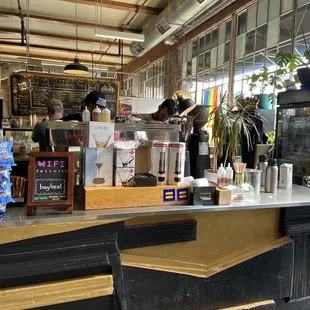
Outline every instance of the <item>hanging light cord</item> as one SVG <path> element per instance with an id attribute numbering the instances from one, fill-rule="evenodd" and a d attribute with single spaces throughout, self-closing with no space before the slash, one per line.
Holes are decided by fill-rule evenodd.
<path id="1" fill-rule="evenodd" d="M 75 49 L 76 47 L 75 55 L 77 58 L 78 44 L 78 31 L 77 16 L 77 0 L 75 2 L 75 39 L 76 37 L 75 44 Z"/>

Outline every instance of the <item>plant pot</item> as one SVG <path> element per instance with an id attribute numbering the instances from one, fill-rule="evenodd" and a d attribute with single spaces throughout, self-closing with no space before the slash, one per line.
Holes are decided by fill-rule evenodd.
<path id="1" fill-rule="evenodd" d="M 259 94 L 254 96 L 257 97 L 259 101 L 258 108 L 261 109 L 272 109 L 272 105 L 270 100 L 269 99 L 269 94 Z"/>
<path id="2" fill-rule="evenodd" d="M 306 67 L 301 68 L 297 69 L 297 74 L 301 84 L 301 89 L 310 90 L 310 68 Z"/>

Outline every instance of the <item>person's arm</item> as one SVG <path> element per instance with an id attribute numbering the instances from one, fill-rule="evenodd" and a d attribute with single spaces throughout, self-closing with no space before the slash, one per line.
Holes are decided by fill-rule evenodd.
<path id="1" fill-rule="evenodd" d="M 34 124 L 36 125 L 34 126 L 31 138 L 32 138 L 33 142 L 38 142 L 39 140 L 39 123 L 36 123 L 38 124 Z"/>

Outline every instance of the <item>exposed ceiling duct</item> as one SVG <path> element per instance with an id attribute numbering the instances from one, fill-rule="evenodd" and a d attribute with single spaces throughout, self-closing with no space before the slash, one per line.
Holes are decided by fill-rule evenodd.
<path id="1" fill-rule="evenodd" d="M 130 48 L 133 55 L 138 57 L 144 55 L 148 51 L 184 25 L 193 18 L 211 5 L 214 6 L 217 2 L 222 3 L 227 1 L 223 0 L 172 0 L 168 5 L 165 10 L 152 20 L 146 27 L 143 32 L 145 38 L 144 42 L 132 42 Z"/>

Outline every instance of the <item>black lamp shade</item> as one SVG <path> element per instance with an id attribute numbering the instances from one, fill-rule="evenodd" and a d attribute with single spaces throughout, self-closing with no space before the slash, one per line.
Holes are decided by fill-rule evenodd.
<path id="1" fill-rule="evenodd" d="M 65 66 L 64 71 L 65 73 L 70 74 L 88 74 L 89 72 L 88 67 L 85 66 L 80 63 L 78 57 L 75 57 L 74 60 L 74 62 Z"/>

